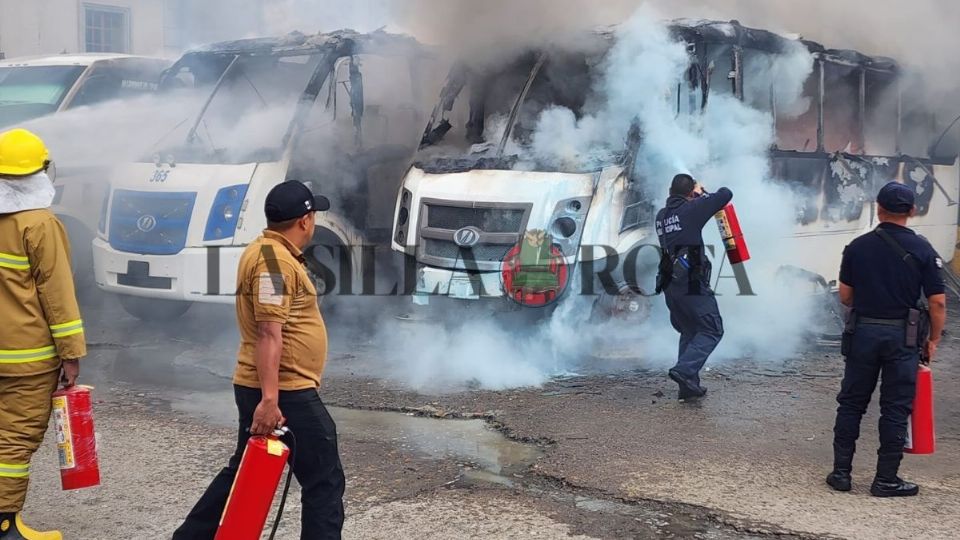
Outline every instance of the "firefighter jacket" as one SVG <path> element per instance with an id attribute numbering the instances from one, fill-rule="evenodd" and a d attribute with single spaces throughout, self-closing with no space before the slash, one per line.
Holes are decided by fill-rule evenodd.
<path id="1" fill-rule="evenodd" d="M 0 326 L 0 377 L 36 375 L 59 369 L 61 359 L 79 359 L 87 354 L 83 326 L 76 297 L 70 263 L 70 249 L 63 225 L 48 209 L 40 209 L 0 215 L 0 312 L 2 319 Z"/>

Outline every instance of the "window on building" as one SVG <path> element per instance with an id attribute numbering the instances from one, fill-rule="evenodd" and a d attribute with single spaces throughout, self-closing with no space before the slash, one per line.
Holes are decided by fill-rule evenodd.
<path id="1" fill-rule="evenodd" d="M 91 4 L 84 5 L 85 19 L 84 31 L 86 52 L 117 53 L 124 53 L 129 52 L 129 11 L 121 8 Z"/>

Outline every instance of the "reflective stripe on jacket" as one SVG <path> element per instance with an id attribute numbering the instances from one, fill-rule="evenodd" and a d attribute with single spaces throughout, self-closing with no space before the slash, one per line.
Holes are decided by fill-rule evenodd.
<path id="1" fill-rule="evenodd" d="M 25 464 L 12 464 L 0 463 L 0 478 L 6 477 L 7 478 L 22 478 L 29 477 L 30 467 L 29 463 Z"/>
<path id="2" fill-rule="evenodd" d="M 0 376 L 22 376 L 39 374 L 59 369 L 61 359 L 78 359 L 86 355 L 83 323 L 76 298 L 70 262 L 70 248 L 64 227 L 50 211 L 43 209 L 0 215 L 0 311 L 3 315 L 3 322 L 0 326 Z"/>

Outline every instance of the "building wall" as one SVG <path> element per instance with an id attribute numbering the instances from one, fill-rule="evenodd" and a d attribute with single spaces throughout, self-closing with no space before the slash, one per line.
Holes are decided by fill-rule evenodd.
<path id="1" fill-rule="evenodd" d="M 170 19 L 179 15 L 175 12 L 180 3 L 173 0 L 0 0 L 0 51 L 8 58 L 31 55 L 86 52 L 84 26 L 86 5 L 126 10 L 127 16 L 127 38 L 124 52 L 142 55 L 159 55 L 175 53 L 178 45 L 168 46 L 166 35 L 170 30 Z M 169 3 L 176 3 L 171 11 Z"/>

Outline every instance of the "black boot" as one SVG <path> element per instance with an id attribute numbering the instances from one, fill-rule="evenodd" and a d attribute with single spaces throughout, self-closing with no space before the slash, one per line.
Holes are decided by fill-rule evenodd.
<path id="1" fill-rule="evenodd" d="M 833 471 L 826 477 L 826 483 L 832 488 L 837 491 L 847 492 L 851 490 L 852 486 L 852 462 L 855 451 L 855 446 L 846 447 L 842 446 L 835 442 L 833 446 L 834 448 L 834 462 Z"/>
<path id="2" fill-rule="evenodd" d="M 678 384 L 679 388 L 678 399 L 683 400 L 696 399 L 705 396 L 707 392 L 706 389 L 693 381 L 683 376 L 681 373 L 674 369 L 670 369 L 668 372 L 669 377 Z"/>
<path id="3" fill-rule="evenodd" d="M 871 487 L 871 495 L 878 497 L 891 497 L 914 496 L 918 494 L 919 488 L 916 484 L 909 482 L 903 480 L 897 476 L 901 459 L 902 459 L 902 453 L 894 454 L 881 454 L 878 456 L 877 471 L 876 476 Z"/>

